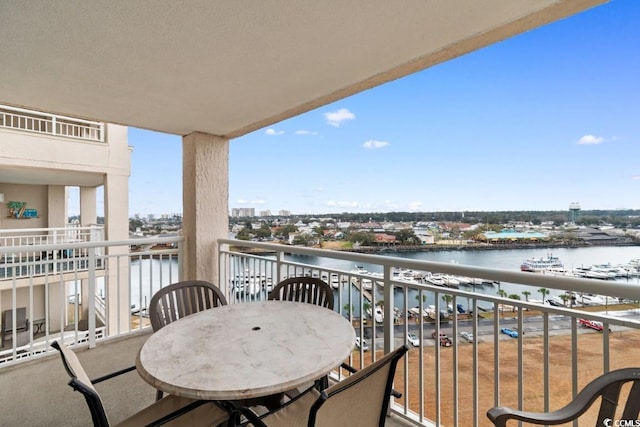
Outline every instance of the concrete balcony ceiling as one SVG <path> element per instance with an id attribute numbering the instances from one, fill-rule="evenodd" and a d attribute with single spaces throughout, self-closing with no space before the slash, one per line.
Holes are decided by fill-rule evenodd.
<path id="1" fill-rule="evenodd" d="M 405 0 L 398 2 L 383 0 L 269 1 L 205 0 L 173 1 L 81 2 L 66 0 L 31 2 L 6 0 L 0 18 L 0 103 L 181 135 L 196 131 L 232 138 L 448 60 L 602 3 L 605 0 L 548 0 L 526 1 L 500 0 Z"/>

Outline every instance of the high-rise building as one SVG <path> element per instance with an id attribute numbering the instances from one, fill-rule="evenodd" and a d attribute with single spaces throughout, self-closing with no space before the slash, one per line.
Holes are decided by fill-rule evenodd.
<path id="1" fill-rule="evenodd" d="M 577 223 L 580 219 L 581 209 L 580 204 L 576 202 L 572 202 L 569 206 L 569 222 Z"/>
<path id="2" fill-rule="evenodd" d="M 232 208 L 232 211 L 231 216 L 234 217 L 254 217 L 255 215 L 255 208 Z"/>

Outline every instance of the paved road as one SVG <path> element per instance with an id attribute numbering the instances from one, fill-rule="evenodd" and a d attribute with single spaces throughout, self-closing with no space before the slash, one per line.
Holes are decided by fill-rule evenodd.
<path id="1" fill-rule="evenodd" d="M 571 317 L 560 315 L 551 315 L 549 319 L 549 335 L 565 335 L 571 333 Z M 523 318 L 523 328 L 525 336 L 542 336 L 544 331 L 542 316 L 532 316 Z M 478 325 L 477 338 L 479 342 L 493 341 L 493 319 L 478 319 Z M 430 337 L 435 328 L 434 323 L 424 323 L 424 346 L 434 346 L 436 341 Z M 628 311 L 608 314 L 631 320 L 640 321 L 640 310 Z M 508 327 L 512 329 L 517 329 L 518 321 L 515 317 L 500 318 L 500 327 Z M 401 345 L 404 341 L 404 325 L 395 325 L 394 333 L 397 345 Z M 458 333 L 465 331 L 472 332 L 472 320 L 458 320 Z M 452 338 L 452 322 L 443 322 L 440 330 Z M 383 334 L 382 325 L 376 329 L 376 335 L 378 339 L 376 347 L 382 348 L 382 340 Z M 578 325 L 578 333 L 601 333 L 592 329 Z M 408 327 L 409 331 L 419 335 L 419 324 L 410 323 Z M 628 329 L 623 326 L 612 325 L 609 329 L 613 332 Z M 504 340 L 515 339 L 500 333 L 499 339 Z M 371 330 L 365 329 L 365 337 L 370 339 Z M 458 343 L 467 343 L 463 338 L 458 337 Z"/>

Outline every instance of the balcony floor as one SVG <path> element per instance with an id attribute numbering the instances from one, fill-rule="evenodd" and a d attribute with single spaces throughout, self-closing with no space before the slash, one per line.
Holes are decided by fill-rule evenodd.
<path id="1" fill-rule="evenodd" d="M 90 412 L 80 393 L 75 392 L 67 385 L 69 378 L 64 370 L 59 354 L 55 353 L 38 359 L 0 369 L 0 406 L 2 410 L 2 425 L 22 425 L 26 426 L 59 425 L 84 427 L 91 424 Z M 155 390 L 144 382 L 134 371 L 104 382 L 96 386 L 104 403 L 111 424 L 115 424 L 123 420 L 129 415 L 154 402 Z M 130 335 L 101 343 L 94 349 L 80 349 L 75 351 L 91 379 L 134 364 L 137 351 L 149 335 L 150 331 Z M 393 417 L 388 420 L 387 426 L 409 426 L 403 420 Z"/>

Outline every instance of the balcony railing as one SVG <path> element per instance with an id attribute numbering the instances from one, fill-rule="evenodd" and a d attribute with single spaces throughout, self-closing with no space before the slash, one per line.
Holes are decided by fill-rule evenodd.
<path id="1" fill-rule="evenodd" d="M 229 302 L 241 302 L 265 298 L 271 285 L 288 276 L 309 275 L 322 278 L 336 289 L 337 299 L 334 308 L 353 323 L 357 336 L 367 339 L 370 352 L 365 352 L 362 347 L 353 353 L 351 363 L 359 368 L 408 340 L 409 333 L 414 334 L 420 343 L 405 359 L 394 387 L 404 394 L 393 402 L 392 412 L 416 425 L 478 426 L 489 424 L 484 414 L 491 406 L 504 405 L 535 411 L 545 411 L 568 402 L 590 379 L 608 370 L 639 363 L 635 353 L 630 359 L 619 355 L 623 346 L 631 349 L 640 338 L 640 311 L 636 302 L 640 295 L 637 285 L 585 279 L 552 276 L 433 262 L 233 240 L 222 240 L 220 248 L 220 283 L 226 285 Z M 481 287 L 498 288 L 503 283 L 532 286 L 531 296 L 539 289 L 558 290 L 575 295 L 597 294 L 609 296 L 616 307 L 602 307 L 596 312 L 583 310 L 578 296 L 574 305 L 565 307 L 511 299 L 475 291 Z M 475 279 L 476 285 L 454 288 L 408 277 L 411 272 L 462 276 Z M 377 274 L 354 270 L 346 271 L 329 267 L 331 259 L 376 267 Z M 439 345 L 435 338 L 443 334 L 449 337 L 450 347 Z M 502 332 L 503 327 L 514 333 L 516 339 Z M 588 324 L 598 327 L 602 323 L 602 332 L 583 325 Z M 321 266 L 309 263 L 309 259 L 322 260 Z"/>
<path id="2" fill-rule="evenodd" d="M 100 142 L 104 142 L 104 124 L 99 122 L 95 122 L 74 118 L 0 105 L 0 127 L 24 131 L 84 140 Z"/>
<path id="3" fill-rule="evenodd" d="M 102 339 L 126 334 L 149 327 L 146 308 L 151 295 L 163 286 L 180 280 L 181 274 L 180 254 L 182 237 L 156 238 L 104 242 L 92 241 L 80 243 L 38 244 L 10 247 L 0 246 L 0 271 L 4 272 L 0 284 L 0 299 L 2 306 L 11 308 L 2 310 L 2 323 L 3 345 L 0 349 L 0 366 L 7 365 L 51 351 L 50 344 L 55 339 L 72 344 L 88 342 L 91 347 Z M 20 309 L 26 310 L 26 322 L 19 317 Z M 39 254 L 65 254 L 59 258 Z"/>
<path id="4" fill-rule="evenodd" d="M 82 259 L 86 258 L 87 249 L 71 250 L 67 245 L 72 243 L 91 242 L 102 242 L 104 238 L 104 227 L 100 225 L 92 226 L 80 226 L 73 223 L 65 227 L 53 228 L 13 229 L 0 229 L 0 247 L 15 248 L 0 257 L 0 280 L 11 278 L 22 278 L 34 275 L 41 275 L 56 274 L 58 268 L 67 268 L 74 263 L 70 261 L 76 259 L 78 266 L 82 264 Z M 41 245 L 64 245 L 62 249 L 46 251 L 40 251 L 35 248 Z M 101 249 L 97 249 L 97 256 L 102 254 Z"/>
<path id="5" fill-rule="evenodd" d="M 363 345 L 351 354 L 350 363 L 360 369 L 393 348 L 408 341 L 409 332 L 417 337 L 419 345 L 409 352 L 399 369 L 394 388 L 402 392 L 402 398 L 393 400 L 392 413 L 414 425 L 480 426 L 488 424 L 484 412 L 492 406 L 503 405 L 543 411 L 569 401 L 588 380 L 610 369 L 639 364 L 634 350 L 640 341 L 637 285 L 562 277 L 442 263 L 224 239 L 219 241 L 218 281 L 231 304 L 266 298 L 270 287 L 285 277 L 297 275 L 319 276 L 336 288 L 335 309 L 353 324 L 357 336 L 366 339 L 369 351 Z M 11 278 L 0 283 L 1 298 L 13 325 L 0 352 L 0 367 L 37 357 L 50 349 L 51 340 L 60 339 L 73 344 L 108 345 L 107 338 L 125 335 L 150 327 L 145 311 L 149 298 L 157 289 L 181 279 L 181 238 L 127 240 L 116 242 L 92 242 L 10 248 L 0 247 L 0 255 L 31 250 L 35 252 L 70 250 L 80 255 L 69 261 L 72 267 L 43 277 Z M 622 303 L 595 312 L 583 310 L 578 298 L 573 308 L 510 299 L 477 290 L 481 287 L 495 290 L 506 283 L 573 292 L 577 295 L 595 293 L 607 295 Z M 449 288 L 410 278 L 410 272 L 440 273 L 478 279 L 475 286 Z M 451 340 L 451 347 L 440 346 L 434 338 L 444 332 Z M 22 330 L 18 310 L 24 306 L 30 326 Z M 347 267 L 361 264 L 375 267 L 378 275 Z M 581 325 L 587 321 L 602 322 L 602 332 Z M 516 339 L 501 332 L 502 327 L 519 332 Z M 33 270 L 43 261 L 23 260 Z M 463 332 L 474 335 L 471 343 L 462 337 Z M 335 371 L 334 379 L 343 378 L 347 373 Z"/>

